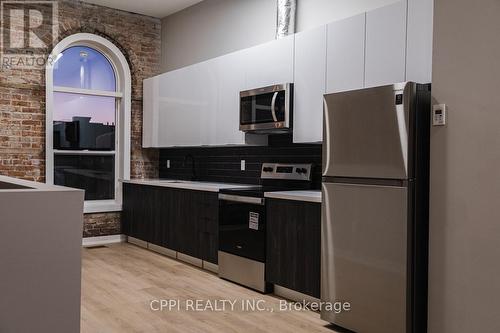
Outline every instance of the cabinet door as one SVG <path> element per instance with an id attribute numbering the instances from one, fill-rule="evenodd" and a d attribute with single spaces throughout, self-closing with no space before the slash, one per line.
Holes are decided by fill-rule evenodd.
<path id="1" fill-rule="evenodd" d="M 326 52 L 326 26 L 321 27 L 296 34 L 295 39 L 295 67 L 294 100 L 293 137 L 293 141 L 297 143 L 322 142 L 323 97 L 325 90 Z"/>
<path id="2" fill-rule="evenodd" d="M 200 258 L 206 261 L 216 264 L 218 263 L 218 205 L 219 205 L 217 193 L 205 192 L 200 192 L 196 194 L 197 202 L 198 217 L 200 253 Z"/>
<path id="3" fill-rule="evenodd" d="M 175 189 L 173 193 L 172 219 L 174 224 L 173 231 L 174 229 L 173 247 L 172 249 L 187 255 L 198 258 L 200 257 L 199 250 L 199 216 L 200 212 L 197 208 L 195 193 L 195 191 L 185 190 L 179 190 Z"/>
<path id="4" fill-rule="evenodd" d="M 370 87 L 396 83 L 405 81 L 406 40 L 406 29 L 407 1 L 403 0 L 394 4 L 371 11 L 366 13 L 366 47 L 365 86 Z"/>
<path id="5" fill-rule="evenodd" d="M 250 89 L 259 88 L 276 84 L 280 84 L 293 82 L 294 76 L 293 62 L 294 46 L 294 35 L 260 45 L 241 51 L 243 57 L 245 62 L 246 89 Z"/>
<path id="6" fill-rule="evenodd" d="M 124 229 L 124 233 L 129 236 L 148 242 L 152 242 L 152 225 L 154 218 L 154 214 L 156 199 L 156 192 L 153 187 L 130 184 L 124 184 L 123 205 Z"/>
<path id="7" fill-rule="evenodd" d="M 174 189 L 163 187 L 158 188 L 154 217 L 155 215 L 155 221 L 152 228 L 154 234 L 152 243 L 169 249 L 173 249 L 175 236 L 174 223 L 173 223 L 175 216 L 175 205 L 177 204 L 174 199 Z"/>
<path id="8" fill-rule="evenodd" d="M 125 235 L 133 237 L 132 232 L 133 226 L 132 226 L 134 219 L 134 211 L 135 197 L 133 193 L 133 185 L 125 183 L 123 185 L 123 201 L 121 219 L 122 217 L 122 231 Z"/>
<path id="9" fill-rule="evenodd" d="M 197 127 L 201 134 L 201 145 L 215 145 L 220 143 L 217 140 L 217 115 L 219 111 L 218 108 L 218 96 L 219 92 L 218 81 L 217 61 L 213 59 L 208 61 L 194 65 L 196 69 L 196 82 L 192 83 L 195 89 L 199 90 L 195 101 L 198 105 L 198 113 L 199 119 L 197 125 Z"/>
<path id="10" fill-rule="evenodd" d="M 432 60 L 433 38 L 433 10 L 434 0 L 408 0 L 408 15 L 407 48 L 407 61 L 406 80 L 421 83 L 429 83 L 432 79 Z"/>
<path id="11" fill-rule="evenodd" d="M 159 78 L 156 77 L 143 80 L 143 122 L 142 145 L 145 148 L 158 147 L 158 137 L 159 93 Z"/>
<path id="12" fill-rule="evenodd" d="M 320 283 L 321 219 L 321 205 L 317 203 L 271 199 L 266 203 L 267 215 L 266 281 L 318 298 L 320 297 Z"/>
<path id="13" fill-rule="evenodd" d="M 245 84 L 245 63 L 243 55 L 239 51 L 231 54 L 217 58 L 215 61 L 217 75 L 218 105 L 216 116 L 216 130 L 215 132 L 217 145 L 236 144 L 245 144 L 245 139 L 244 133 L 239 130 L 239 115 L 240 99 L 239 95 L 240 91 L 244 90 Z"/>
<path id="14" fill-rule="evenodd" d="M 159 147 L 180 146 L 193 146 L 201 144 L 201 134 L 199 130 L 199 101 L 197 87 L 191 87 L 197 78 L 196 71 L 194 67 L 187 67 L 181 69 L 166 73 L 159 76 L 158 125 L 158 141 Z"/>
<path id="15" fill-rule="evenodd" d="M 166 73 L 159 76 L 158 119 L 158 147 L 210 145 L 215 141 L 215 117 L 217 109 L 217 86 L 213 63 L 209 61 Z"/>
<path id="16" fill-rule="evenodd" d="M 161 205 L 161 197 L 163 189 L 162 187 L 150 186 L 143 186 L 143 188 L 147 189 L 148 195 L 144 197 L 145 202 L 143 204 L 145 208 L 149 210 L 148 214 L 149 218 L 150 231 L 150 235 L 148 238 L 148 242 L 159 246 L 164 246 L 163 239 L 165 232 L 164 230 L 166 226 L 164 222 L 162 213 L 160 209 Z"/>
<path id="17" fill-rule="evenodd" d="M 365 55 L 365 37 L 366 15 L 365 13 L 328 24 L 327 59 L 327 69 L 326 92 L 332 93 L 349 90 L 360 89 L 364 87 Z"/>

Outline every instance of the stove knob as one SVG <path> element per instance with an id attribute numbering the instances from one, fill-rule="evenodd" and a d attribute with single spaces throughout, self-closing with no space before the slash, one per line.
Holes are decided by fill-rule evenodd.
<path id="1" fill-rule="evenodd" d="M 297 168 L 296 171 L 298 174 L 305 174 L 307 173 L 307 169 L 305 168 Z"/>

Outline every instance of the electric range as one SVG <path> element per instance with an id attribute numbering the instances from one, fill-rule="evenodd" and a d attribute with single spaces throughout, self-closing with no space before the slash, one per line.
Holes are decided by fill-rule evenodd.
<path id="1" fill-rule="evenodd" d="M 264 194 L 268 192 L 307 189 L 311 189 L 311 164 L 286 164 L 264 163 L 261 169 L 261 185 L 252 187 L 223 189 L 219 194 L 219 250 L 218 254 L 219 276 L 223 278 L 262 292 L 271 292 L 271 285 L 265 282 L 266 238 L 266 210 Z"/>

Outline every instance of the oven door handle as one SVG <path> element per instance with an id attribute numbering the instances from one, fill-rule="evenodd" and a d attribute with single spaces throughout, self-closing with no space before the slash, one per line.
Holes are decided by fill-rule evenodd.
<path id="1" fill-rule="evenodd" d="M 272 98 L 271 105 L 271 111 L 273 119 L 274 122 L 278 122 L 277 116 L 276 113 L 276 100 L 278 96 L 279 92 L 275 92 Z"/>
<path id="2" fill-rule="evenodd" d="M 264 205 L 265 201 L 264 198 L 249 197 L 233 195 L 223 194 L 219 194 L 219 200 L 235 202 L 253 204 L 260 205 Z"/>

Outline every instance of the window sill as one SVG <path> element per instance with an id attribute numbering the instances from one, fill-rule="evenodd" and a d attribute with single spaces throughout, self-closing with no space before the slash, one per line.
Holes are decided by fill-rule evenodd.
<path id="1" fill-rule="evenodd" d="M 118 212 L 122 212 L 122 204 L 117 202 L 118 201 L 110 200 L 102 200 L 98 201 L 85 201 L 84 204 L 84 214 L 95 213 Z"/>

